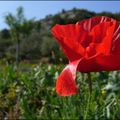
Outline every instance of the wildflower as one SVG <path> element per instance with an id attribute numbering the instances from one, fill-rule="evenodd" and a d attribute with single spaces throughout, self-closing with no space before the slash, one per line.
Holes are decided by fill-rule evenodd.
<path id="1" fill-rule="evenodd" d="M 107 91 L 106 90 L 102 90 L 101 94 L 102 92 L 102 95 L 106 95 L 107 93 Z"/>
<path id="2" fill-rule="evenodd" d="M 119 22 L 118 22 L 114 19 L 104 16 L 98 16 L 88 19 L 84 20 L 75 24 L 71 24 L 63 25 L 56 24 L 52 29 L 52 33 L 62 48 L 69 61 L 69 63 L 64 69 L 58 78 L 56 84 L 56 92 L 62 96 L 66 96 L 74 94 L 76 94 L 77 90 L 77 87 L 75 81 L 76 75 L 76 71 L 85 72 L 107 71 L 117 70 L 120 69 L 120 27 Z"/>

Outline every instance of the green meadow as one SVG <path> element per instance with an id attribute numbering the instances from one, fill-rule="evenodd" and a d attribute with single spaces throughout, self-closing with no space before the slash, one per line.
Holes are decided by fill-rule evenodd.
<path id="1" fill-rule="evenodd" d="M 42 64 L 32 64 L 32 65 L 28 63 L 21 63 L 19 67 L 19 70 L 15 68 L 14 69 L 14 65 L 8 65 L 8 64 L 1 68 L 0 73 L 0 118 L 15 119 L 71 119 L 92 119 L 90 120 L 97 119 L 111 119 L 116 120 L 114 119 L 119 119 L 120 115 L 119 116 L 120 110 L 120 86 L 119 88 L 120 82 L 120 73 L 119 71 L 109 72 L 101 72 L 91 73 L 92 77 L 93 85 L 93 89 L 91 94 L 89 93 L 89 89 L 88 84 L 86 80 L 86 73 L 82 73 L 78 72 L 77 75 L 77 85 L 79 89 L 78 90 L 77 94 L 72 96 L 62 97 L 56 94 L 55 87 L 55 82 L 61 70 L 63 69 L 64 65 Z"/>

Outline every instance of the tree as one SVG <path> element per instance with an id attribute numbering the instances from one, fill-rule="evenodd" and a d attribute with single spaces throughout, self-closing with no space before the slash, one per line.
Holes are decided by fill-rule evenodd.
<path id="1" fill-rule="evenodd" d="M 0 34 L 3 39 L 7 39 L 10 38 L 10 33 L 8 29 L 5 29 L 1 30 Z"/>
<path id="2" fill-rule="evenodd" d="M 18 66 L 20 59 L 20 45 L 21 39 L 24 35 L 24 37 L 30 34 L 33 28 L 34 28 L 34 24 L 32 23 L 34 23 L 34 19 L 27 20 L 24 15 L 24 11 L 22 7 L 18 7 L 17 10 L 17 11 L 16 15 L 14 15 L 10 13 L 8 13 L 5 17 L 5 21 L 8 26 L 9 26 L 10 30 L 11 37 L 14 42 L 15 40 L 16 46 L 16 65 Z"/>

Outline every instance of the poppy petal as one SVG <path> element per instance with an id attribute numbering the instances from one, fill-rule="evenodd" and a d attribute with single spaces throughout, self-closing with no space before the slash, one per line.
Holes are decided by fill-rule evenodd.
<path id="1" fill-rule="evenodd" d="M 77 68 L 78 71 L 83 72 L 96 72 L 102 70 L 101 66 L 96 62 L 96 57 L 99 57 L 103 56 L 99 53 L 95 55 L 86 59 L 87 58 L 83 58 L 79 64 Z"/>
<path id="2" fill-rule="evenodd" d="M 84 40 L 87 36 L 87 32 L 86 32 L 77 24 L 60 25 L 59 25 L 58 24 L 56 25 L 52 28 L 52 33 L 53 35 L 56 39 L 63 49 L 64 52 L 68 58 L 71 62 L 80 58 L 84 55 L 85 50 L 84 48 L 80 43 L 80 41 Z"/>
<path id="3" fill-rule="evenodd" d="M 101 66 L 102 67 L 104 71 L 108 71 L 119 70 L 120 68 L 120 55 L 116 55 L 111 54 L 107 55 L 97 56 L 96 59 L 97 64 Z"/>
<path id="4" fill-rule="evenodd" d="M 118 55 L 109 54 L 109 55 L 100 54 L 96 54 L 96 55 L 88 59 L 84 59 L 86 58 L 82 59 L 82 60 L 79 64 L 77 70 L 81 72 L 95 72 L 104 71 L 108 71 L 119 70 L 120 68 L 120 56 Z"/>
<path id="5" fill-rule="evenodd" d="M 117 21 L 116 26 L 113 36 L 113 40 L 111 49 L 111 53 L 115 54 L 119 54 L 120 56 L 120 23 L 118 22 Z"/>
<path id="6" fill-rule="evenodd" d="M 110 22 L 117 21 L 115 20 L 112 18 L 111 18 L 104 16 L 97 16 L 92 18 L 86 19 L 84 20 L 79 22 L 79 25 L 83 27 L 84 29 L 85 30 L 89 32 L 90 32 L 92 28 L 101 23 L 106 22 Z"/>
<path id="7" fill-rule="evenodd" d="M 97 52 L 105 54 L 109 54 L 111 50 L 112 42 L 112 37 L 115 29 L 116 23 L 117 22 L 105 22 L 101 23 L 97 25 L 91 30 L 90 34 L 92 37 L 92 41 L 93 43 L 97 43 L 98 44 L 97 47 Z"/>
<path id="8" fill-rule="evenodd" d="M 68 96 L 74 94 L 76 94 L 77 90 L 77 87 L 75 81 L 76 76 L 76 72 L 79 62 L 80 64 L 81 59 L 80 59 L 78 60 L 77 60 L 68 64 L 64 69 L 58 78 L 56 84 L 56 92 L 62 96 Z"/>

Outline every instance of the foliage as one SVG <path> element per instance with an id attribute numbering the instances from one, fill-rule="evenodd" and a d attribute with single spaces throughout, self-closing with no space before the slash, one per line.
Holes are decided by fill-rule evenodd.
<path id="1" fill-rule="evenodd" d="M 58 45 L 55 40 L 51 39 L 51 38 L 46 36 L 46 37 L 43 38 L 43 41 L 41 47 L 41 51 L 42 55 L 50 56 L 51 55 L 51 51 L 55 51 L 57 54 L 58 50 L 58 47 L 59 49 Z"/>
<path id="2" fill-rule="evenodd" d="M 41 48 L 42 40 L 39 32 L 32 32 L 28 37 L 24 38 L 23 39 L 23 40 L 20 47 L 21 49 L 21 58 L 22 60 L 27 59 L 32 60 L 30 59 L 37 58 L 35 59 L 40 59 L 41 55 Z"/>
<path id="3" fill-rule="evenodd" d="M 24 15 L 23 9 L 22 7 L 18 7 L 16 15 L 12 15 L 11 13 L 7 13 L 9 14 L 5 16 L 5 21 L 8 26 L 9 26 L 12 40 L 14 40 L 16 45 L 16 64 L 18 64 L 20 59 L 20 49 L 21 37 L 24 36 L 24 37 L 31 33 L 32 30 L 34 25 L 33 24 L 33 19 L 29 20 L 26 19 Z"/>
<path id="4" fill-rule="evenodd" d="M 59 58 L 62 58 L 64 62 L 65 60 L 66 59 L 64 55 L 61 51 L 59 47 L 52 36 L 51 35 L 50 31 L 51 27 L 58 23 L 60 24 L 64 24 L 75 23 L 84 19 L 99 15 L 99 16 L 103 15 L 107 16 L 120 20 L 120 13 L 115 13 L 105 12 L 97 13 L 83 9 L 80 9 L 74 8 L 71 10 L 63 10 L 57 14 L 53 15 L 47 15 L 44 19 L 38 20 L 32 19 L 28 20 L 24 15 L 24 11 L 23 8 L 19 7 L 17 10 L 16 16 L 10 13 L 9 13 L 5 16 L 5 20 L 8 25 L 10 29 L 4 29 L 0 31 L 0 57 L 3 58 L 3 57 L 8 59 L 9 60 L 10 59 L 14 61 L 16 56 L 15 57 L 16 45 L 16 41 L 12 41 L 11 39 L 15 38 L 19 36 L 20 42 L 19 48 L 20 50 L 19 54 L 19 58 L 21 58 L 21 60 L 26 59 L 30 60 L 41 59 L 42 57 L 46 57 L 49 59 L 51 59 L 51 54 L 54 49 L 54 51 L 58 59 L 57 58 L 57 62 L 60 62 Z"/>
<path id="5" fill-rule="evenodd" d="M 81 73 L 77 73 L 77 84 L 79 89 L 77 94 L 69 97 L 61 97 L 55 93 L 55 81 L 58 75 L 63 68 L 65 66 L 61 65 L 58 66 L 50 64 L 47 65 L 43 64 L 35 65 L 31 65 L 27 63 L 20 63 L 20 65 L 19 70 L 15 71 L 14 65 L 7 65 L 2 68 L 1 67 L 0 78 L 1 78 L 0 83 L 0 116 L 2 120 L 3 118 L 10 119 L 86 119 L 84 120 L 89 119 L 91 120 L 96 119 L 118 119 L 120 118 L 119 113 L 120 115 L 120 88 L 114 86 L 119 84 L 118 83 L 120 72 L 113 72 L 107 73 L 109 72 L 92 73 L 93 87 L 93 91 L 91 95 L 89 94 L 88 85 L 86 82 L 86 74 Z M 112 87 L 106 87 L 111 84 Z"/>

